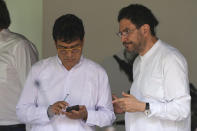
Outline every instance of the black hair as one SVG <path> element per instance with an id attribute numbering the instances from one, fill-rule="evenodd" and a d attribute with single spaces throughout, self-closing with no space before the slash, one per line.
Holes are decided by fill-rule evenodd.
<path id="1" fill-rule="evenodd" d="M 4 0 L 0 0 L 0 29 L 7 29 L 10 25 L 11 22 L 9 12 L 7 8 L 6 4 Z"/>
<path id="2" fill-rule="evenodd" d="M 155 31 L 155 27 L 160 23 L 158 21 L 151 11 L 151 10 L 144 6 L 139 4 L 130 4 L 129 6 L 122 8 L 119 12 L 118 18 L 118 22 L 119 22 L 123 19 L 125 18 L 130 20 L 136 27 L 138 30 L 142 25 L 147 24 L 150 26 L 151 33 L 154 37 L 156 35 Z"/>
<path id="3" fill-rule="evenodd" d="M 79 39 L 82 40 L 83 40 L 85 32 L 84 29 L 83 23 L 81 19 L 76 16 L 72 14 L 68 14 L 64 15 L 58 18 L 55 22 L 53 29 L 53 38 L 56 43 L 58 39 L 59 40 L 60 40 L 67 43 L 70 43 L 74 41 Z"/>

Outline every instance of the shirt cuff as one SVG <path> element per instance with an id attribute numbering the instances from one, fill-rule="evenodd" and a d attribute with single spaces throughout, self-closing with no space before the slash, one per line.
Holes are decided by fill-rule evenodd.
<path id="1" fill-rule="evenodd" d="M 48 116 L 47 109 L 49 108 L 43 107 L 41 112 L 45 113 L 44 114 L 43 117 L 44 121 L 49 122 L 50 122 L 50 118 Z"/>
<path id="2" fill-rule="evenodd" d="M 155 116 L 157 116 L 158 113 L 161 117 L 163 113 L 164 114 L 166 110 L 166 108 L 165 103 L 149 103 L 150 105 L 150 115 L 149 113 L 148 117 Z"/>
<path id="3" fill-rule="evenodd" d="M 55 113 L 53 113 L 52 109 L 52 105 L 50 105 L 47 109 L 47 113 L 48 117 L 50 120 L 54 117 Z"/>
<path id="4" fill-rule="evenodd" d="M 95 115 L 95 111 L 91 110 L 87 110 L 88 115 L 87 118 L 86 122 L 85 123 L 89 126 L 94 126 L 94 124 L 93 124 L 95 120 L 96 116 Z"/>

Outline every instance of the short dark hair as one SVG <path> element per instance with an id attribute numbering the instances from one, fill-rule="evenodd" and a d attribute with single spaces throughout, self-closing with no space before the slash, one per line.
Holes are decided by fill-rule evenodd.
<path id="1" fill-rule="evenodd" d="M 64 15 L 58 18 L 55 22 L 53 29 L 53 38 L 56 43 L 58 39 L 59 40 L 63 41 L 67 43 L 70 43 L 74 41 L 79 39 L 82 40 L 83 40 L 85 32 L 84 29 L 83 23 L 81 19 L 76 16 L 72 14 L 68 14 Z"/>
<path id="2" fill-rule="evenodd" d="M 11 22 L 9 12 L 7 8 L 6 4 L 4 0 L 0 0 L 0 29 L 7 29 L 10 25 Z"/>
<path id="3" fill-rule="evenodd" d="M 155 27 L 160 23 L 158 21 L 151 11 L 151 10 L 144 6 L 139 4 L 130 4 L 129 6 L 122 8 L 119 12 L 118 18 L 118 22 L 119 22 L 123 19 L 125 18 L 130 20 L 136 27 L 137 28 L 139 29 L 142 25 L 147 24 L 150 26 L 151 33 L 154 37 L 156 35 L 155 31 Z"/>

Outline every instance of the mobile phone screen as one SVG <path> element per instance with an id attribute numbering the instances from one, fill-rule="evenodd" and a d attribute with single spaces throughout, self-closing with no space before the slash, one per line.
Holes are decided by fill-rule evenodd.
<path id="1" fill-rule="evenodd" d="M 66 108 L 66 112 L 69 112 L 73 110 L 79 111 L 79 105 L 74 105 L 76 106 L 71 106 Z"/>

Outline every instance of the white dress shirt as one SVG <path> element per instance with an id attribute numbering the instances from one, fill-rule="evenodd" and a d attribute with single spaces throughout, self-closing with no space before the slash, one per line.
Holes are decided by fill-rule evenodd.
<path id="1" fill-rule="evenodd" d="M 150 109 L 151 113 L 147 116 L 142 112 L 131 113 L 127 112 L 125 116 L 126 127 L 126 131 L 190 131 L 190 100 L 191 100 L 189 92 L 188 71 L 187 63 L 185 59 L 178 50 L 160 40 L 158 40 L 148 52 L 143 56 L 138 56 L 134 62 L 133 73 L 134 80 L 131 87 L 130 92 L 134 96 L 141 101 L 150 103 Z"/>
<path id="2" fill-rule="evenodd" d="M 37 51 L 33 44 L 24 37 L 24 36 L 11 32 L 7 29 L 4 29 L 0 31 L 0 125 L 11 125 L 18 124 L 20 123 L 16 115 L 16 105 L 17 103 L 28 73 L 31 67 L 31 65 L 37 61 L 38 57 Z"/>
<path id="3" fill-rule="evenodd" d="M 111 93 L 108 81 L 108 77 L 104 69 L 100 66 L 92 61 L 85 58 L 81 57 L 80 62 L 76 65 L 69 71 L 63 66 L 58 56 L 54 56 L 41 61 L 34 65 L 28 76 L 25 86 L 17 106 L 17 114 L 19 118 L 22 122 L 29 123 L 32 125 L 32 131 L 94 131 L 94 124 L 101 127 L 109 125 L 114 121 L 115 117 L 113 110 L 112 102 Z M 70 106 L 75 105 L 85 105 L 87 109 L 88 113 L 87 121 L 86 122 L 80 119 L 74 120 L 62 115 L 63 116 L 55 116 L 50 121 L 47 115 L 47 110 L 48 106 L 53 104 L 58 101 L 63 101 L 67 95 L 69 94 L 66 100 Z"/>

